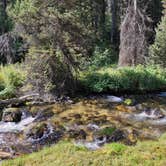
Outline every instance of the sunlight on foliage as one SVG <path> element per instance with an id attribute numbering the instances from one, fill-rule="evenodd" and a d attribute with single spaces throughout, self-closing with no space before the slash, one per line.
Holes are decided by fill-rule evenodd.
<path id="1" fill-rule="evenodd" d="M 15 94 L 15 89 L 23 84 L 23 83 L 25 79 L 25 73 L 20 69 L 19 68 L 19 67 L 15 65 L 16 66 L 12 65 L 7 65 L 9 66 L 1 66 L 0 69 L 0 98 L 3 99 L 13 97 Z"/>

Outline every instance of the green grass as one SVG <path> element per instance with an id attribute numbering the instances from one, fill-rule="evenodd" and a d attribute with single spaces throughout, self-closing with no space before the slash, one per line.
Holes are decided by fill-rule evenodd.
<path id="1" fill-rule="evenodd" d="M 166 164 L 166 135 L 163 135 L 159 141 L 150 141 L 140 142 L 135 146 L 126 146 L 122 144 L 116 143 L 109 144 L 99 150 L 95 151 L 90 151 L 82 147 L 77 147 L 71 143 L 67 142 L 61 142 L 49 148 L 48 147 L 39 152 L 24 156 L 16 159 L 3 162 L 1 166 L 165 166 Z"/>
<path id="2" fill-rule="evenodd" d="M 117 129 L 112 127 L 111 127 L 107 127 L 103 129 L 99 132 L 99 134 L 104 135 L 110 135 Z"/>
<path id="3" fill-rule="evenodd" d="M 14 65 L 9 65 L 5 66 L 0 66 L 0 99 L 4 99 L 13 97 L 15 94 L 15 92 L 16 88 L 20 87 L 23 83 L 25 79 L 25 72 L 22 71 L 19 67 L 20 66 Z"/>
<path id="4" fill-rule="evenodd" d="M 112 91 L 116 92 L 121 91 L 146 91 L 161 90 L 165 90 L 166 88 L 166 70 L 158 67 L 154 67 L 150 66 L 148 67 L 140 66 L 136 66 L 138 67 L 134 67 L 114 68 L 103 68 L 96 71 L 92 71 L 92 70 L 85 73 L 81 73 L 80 80 L 80 81 L 84 88 L 91 92 L 107 92 Z"/>

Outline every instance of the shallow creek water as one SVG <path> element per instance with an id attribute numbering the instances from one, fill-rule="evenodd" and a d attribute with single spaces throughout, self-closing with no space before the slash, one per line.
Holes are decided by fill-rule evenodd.
<path id="1" fill-rule="evenodd" d="M 153 139 L 158 139 L 162 133 L 166 132 L 166 93 L 164 92 L 157 95 L 137 96 L 127 96 L 117 97 L 109 95 L 99 96 L 93 96 L 86 98 L 77 100 L 71 104 L 64 103 L 52 105 L 17 108 L 21 113 L 21 118 L 19 122 L 9 122 L 0 121 L 0 159 L 5 157 L 1 157 L 1 153 L 4 152 L 10 153 L 12 158 L 19 155 L 39 150 L 44 146 L 53 144 L 62 139 L 72 141 L 77 146 L 84 146 L 92 150 L 96 150 L 106 143 L 117 142 L 121 142 L 128 145 L 134 145 L 138 140 Z M 133 102 L 129 104 L 125 104 L 126 99 L 131 99 Z M 4 108 L 3 112 L 5 112 Z"/>

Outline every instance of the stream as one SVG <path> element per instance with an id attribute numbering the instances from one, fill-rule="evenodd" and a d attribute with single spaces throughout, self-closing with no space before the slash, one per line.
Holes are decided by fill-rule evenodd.
<path id="1" fill-rule="evenodd" d="M 130 146 L 134 146 L 138 140 L 157 140 L 166 130 L 166 91 L 159 94 L 114 96 L 110 95 L 95 96 L 74 100 L 68 103 L 62 103 L 50 105 L 38 106 L 30 106 L 14 108 L 5 108 L 1 110 L 0 123 L 0 160 L 5 159 L 14 158 L 23 154 L 26 154 L 38 151 L 45 146 L 50 146 L 61 140 L 65 140 L 72 141 L 77 146 L 84 146 L 92 151 L 102 147 L 104 144 L 114 142 L 120 142 Z"/>

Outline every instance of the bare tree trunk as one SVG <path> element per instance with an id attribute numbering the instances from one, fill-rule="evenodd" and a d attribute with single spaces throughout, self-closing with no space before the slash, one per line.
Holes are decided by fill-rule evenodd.
<path id="1" fill-rule="evenodd" d="M 0 8 L 1 6 L 1 14 L 0 12 L 2 19 L 1 17 L 2 21 L 3 26 L 2 24 L 1 27 L 0 34 L 4 34 L 6 31 L 5 26 L 5 22 L 7 18 L 6 7 L 7 9 L 7 1 L 6 0 L 2 0 L 1 4 Z"/>
<path id="2" fill-rule="evenodd" d="M 146 24 L 148 20 L 148 18 L 144 12 L 139 7 L 137 3 L 137 0 L 130 0 L 128 6 L 127 12 L 123 22 L 122 23 L 121 27 L 120 42 L 119 64 L 119 66 L 134 66 L 139 64 L 143 64 L 145 63 L 145 59 L 147 54 L 147 50 L 148 46 L 146 37 L 147 29 L 148 31 Z"/>

